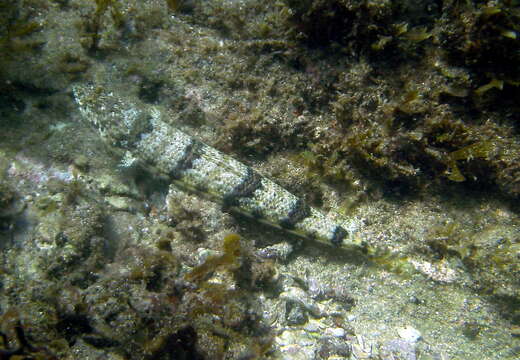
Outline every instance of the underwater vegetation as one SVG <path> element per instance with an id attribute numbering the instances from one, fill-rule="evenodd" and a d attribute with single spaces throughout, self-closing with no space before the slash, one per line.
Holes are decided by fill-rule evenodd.
<path id="1" fill-rule="evenodd" d="M 480 38 L 478 44 L 488 41 L 493 42 L 492 35 L 477 29 L 487 20 L 495 28 L 516 27 L 515 22 L 496 17 L 486 18 L 486 8 L 478 2 L 450 2 L 430 4 L 405 1 L 323 1 L 284 1 L 274 23 L 263 23 L 272 38 L 280 39 L 276 48 L 263 47 L 259 52 L 272 50 L 280 62 L 299 72 L 293 76 L 294 85 L 290 86 L 279 80 L 277 87 L 253 78 L 225 79 L 234 90 L 245 88 L 267 99 L 285 99 L 289 115 L 272 118 L 259 106 L 230 103 L 240 109 L 226 114 L 220 137 L 219 147 L 249 157 L 264 158 L 272 154 L 289 151 L 298 154 L 296 158 L 309 169 L 309 178 L 324 179 L 338 184 L 355 187 L 359 180 L 369 188 L 384 188 L 414 193 L 443 184 L 448 191 L 456 191 L 458 184 L 473 189 L 493 189 L 513 198 L 520 193 L 518 129 L 515 80 L 507 81 L 497 73 L 499 68 L 515 69 L 518 41 L 505 37 L 502 42 L 494 42 L 512 55 L 503 57 L 504 63 L 493 64 L 498 70 L 493 74 L 472 62 L 474 54 L 488 51 L 486 47 L 468 46 L 469 38 Z M 222 23 L 211 21 L 210 26 L 230 36 L 245 36 L 244 40 L 269 38 L 244 31 L 260 25 L 236 9 L 232 17 L 239 20 Z M 500 16 L 514 19 L 516 12 L 513 1 L 500 4 Z M 228 15 L 231 10 L 216 1 L 209 9 Z M 467 26 L 462 38 L 452 39 L 461 33 L 453 24 L 462 22 Z M 203 6 L 197 5 L 194 18 L 211 12 Z M 318 115 L 324 117 L 318 124 L 305 115 Z M 254 74 L 256 68 L 241 69 L 246 74 Z M 465 23 L 471 19 L 474 28 Z"/>
<path id="2" fill-rule="evenodd" d="M 181 358 L 202 359 L 221 358 L 225 356 L 232 358 L 262 358 L 271 348 L 271 336 L 269 327 L 261 322 L 261 318 L 255 311 L 254 282 L 265 275 L 265 268 L 241 246 L 240 236 L 231 234 L 224 237 L 221 251 L 188 270 L 180 271 L 187 266 L 168 244 L 176 235 L 171 234 L 172 228 L 156 238 L 155 247 L 131 246 L 117 252 L 107 241 L 105 214 L 100 208 L 90 204 L 92 194 L 85 188 L 77 189 L 77 184 L 58 184 L 48 196 L 41 196 L 35 204 L 36 210 L 45 215 L 45 220 L 40 223 L 35 241 L 48 247 L 48 251 L 35 257 L 35 265 L 40 271 L 37 281 L 21 278 L 6 258 L 0 276 L 3 291 L 11 303 L 21 296 L 26 304 L 20 314 L 32 337 L 47 347 L 32 346 L 13 312 L 3 312 L 1 338 L 15 337 L 15 341 L 4 340 L 4 349 L 0 348 L 1 359 L 22 355 L 35 359 L 53 359 L 47 349 L 60 356 L 69 353 L 72 347 L 91 354 L 108 352 L 132 359 L 176 359 Z M 184 233 L 180 241 L 196 244 L 199 240 Z M 3 335 L 8 323 L 15 326 Z M 70 192 L 75 194 L 71 201 Z"/>
<path id="3" fill-rule="evenodd" d="M 312 92 L 307 94 L 304 86 L 264 90 L 258 79 L 229 79 L 229 84 L 275 97 L 283 91 L 296 116 L 277 124 L 253 107 L 238 116 L 232 111 L 221 130 L 223 139 L 231 137 L 233 145 L 221 145 L 246 154 L 258 156 L 286 150 L 301 152 L 303 163 L 308 164 L 313 174 L 319 173 L 329 180 L 351 184 L 361 177 L 369 181 L 380 179 L 389 185 L 414 191 L 438 183 L 462 182 L 471 187 L 483 188 L 492 185 L 505 194 L 514 197 L 520 193 L 519 144 L 515 136 L 518 132 L 518 91 L 519 17 L 518 2 L 511 0 L 489 5 L 476 1 L 452 1 L 430 4 L 401 0 L 380 2 L 339 0 L 297 1 L 287 0 L 273 7 L 249 6 L 241 10 L 228 7 L 220 1 L 187 5 L 182 1 L 164 1 L 164 9 L 181 14 L 196 23 L 211 19 L 208 25 L 226 35 L 246 41 L 255 40 L 260 53 L 272 51 L 283 62 L 307 74 L 312 79 Z M 78 43 L 59 54 L 52 53 L 53 73 L 67 74 L 69 80 L 75 80 L 91 67 L 91 58 L 121 49 L 125 44 L 140 40 L 143 33 L 152 28 L 159 28 L 168 15 L 152 16 L 158 10 L 150 10 L 150 17 L 136 16 L 137 9 L 120 0 L 92 0 L 83 5 L 89 14 L 76 24 Z M 33 35 L 45 31 L 45 23 L 34 19 L 39 9 L 70 11 L 72 3 L 59 1 L 10 1 L 1 4 L 0 36 L 1 62 L 11 64 L 20 54 L 50 56 L 41 51 L 47 44 L 43 37 Z M 33 91 L 38 88 L 4 82 L 0 88 L 1 108 L 17 104 L 16 91 Z M 313 124 L 297 117 L 307 111 L 324 114 L 329 128 L 319 136 L 313 133 Z M 338 62 L 352 58 L 357 60 L 347 69 L 344 65 L 324 66 L 327 61 Z M 258 20 L 253 15 L 257 10 L 266 14 Z M 471 148 L 473 152 L 464 156 L 463 151 Z"/>
<path id="4" fill-rule="evenodd" d="M 379 51 L 386 47 L 390 47 L 400 40 L 406 39 L 415 42 L 419 42 L 427 39 L 432 36 L 427 31 L 426 26 L 431 24 L 440 10 L 439 4 L 433 4 L 425 11 L 426 4 L 399 0 L 382 2 L 366 1 L 334 0 L 302 1 L 284 0 L 291 11 L 290 21 L 294 24 L 293 33 L 298 39 L 313 48 L 331 46 L 335 46 L 340 50 L 357 52 L 374 50 Z M 416 22 L 411 24 L 405 23 L 409 21 Z M 415 23 L 423 25 L 418 28 Z"/>
<path id="5" fill-rule="evenodd" d="M 333 86 L 338 95 L 330 103 L 331 116 L 329 128 L 316 140 L 308 143 L 300 158 L 301 162 L 308 165 L 313 176 L 321 174 L 335 182 L 354 183 L 360 176 L 383 180 L 378 184 L 414 192 L 437 183 L 463 182 L 473 189 L 494 186 L 507 195 L 515 197 L 520 193 L 518 123 L 518 105 L 512 100 L 518 96 L 517 65 L 520 46 L 516 38 L 518 23 L 518 3 L 508 0 L 490 8 L 477 2 L 449 2 L 426 9 L 407 1 L 376 2 L 324 1 L 286 2 L 293 11 L 293 27 L 302 43 L 312 48 L 334 50 L 336 59 L 340 53 L 361 58 L 357 64 L 340 72 Z M 488 119 L 483 112 L 491 109 L 500 112 Z M 506 106 L 501 113 L 498 103 Z"/>
<path id="6" fill-rule="evenodd" d="M 96 8 L 91 21 L 87 25 L 87 30 L 91 35 L 92 41 L 89 50 L 94 51 L 98 50 L 101 34 L 103 17 L 107 11 L 108 11 L 113 22 L 116 28 L 121 28 L 124 24 L 124 18 L 119 8 L 119 0 L 95 0 Z"/>
<path id="7" fill-rule="evenodd" d="M 519 83 L 520 75 L 518 68 L 512 65 L 519 62 L 518 47 L 518 39 L 520 35 L 520 4 L 515 0 L 507 0 L 493 3 L 473 2 L 462 3 L 457 1 L 451 1 L 446 4 L 446 15 L 452 22 L 453 31 L 447 32 L 448 39 L 454 43 L 449 55 L 453 57 L 453 62 L 457 58 L 474 71 L 479 76 L 479 80 L 484 83 L 486 76 L 488 80 L 503 83 L 498 87 L 501 88 L 504 84 L 509 85 L 507 90 L 514 92 Z M 481 93 L 489 89 L 480 89 Z"/>
<path id="8" fill-rule="evenodd" d="M 493 226 L 471 231 L 454 222 L 433 227 L 427 237 L 429 250 L 437 257 L 438 261 L 461 261 L 475 279 L 475 289 L 481 293 L 492 297 L 496 302 L 503 316 L 511 320 L 513 324 L 520 325 L 520 313 L 518 305 L 520 304 L 520 264 L 519 260 L 520 248 L 520 240 L 518 232 L 514 227 L 508 228 Z"/>
<path id="9" fill-rule="evenodd" d="M 6 231 L 10 229 L 12 222 L 13 212 L 9 210 L 13 201 L 15 195 L 11 187 L 6 184 L 2 181 L 0 181 L 0 231 Z"/>
<path id="10" fill-rule="evenodd" d="M 192 282 L 199 282 L 216 270 L 221 267 L 224 267 L 230 269 L 239 265 L 237 262 L 240 255 L 240 237 L 236 234 L 231 234 L 224 237 L 223 254 L 219 256 L 211 256 L 206 259 L 204 263 L 196 267 L 186 274 L 185 279 Z"/>
<path id="11" fill-rule="evenodd" d="M 8 66 L 6 66 L 16 60 L 19 54 L 29 54 L 33 53 L 41 46 L 42 42 L 38 40 L 29 39 L 30 35 L 40 31 L 40 25 L 36 22 L 32 20 L 31 15 L 27 12 L 19 9 L 20 2 L 16 1 L 3 1 L 0 5 L 0 108 L 0 115 L 7 124 L 8 116 L 14 113 L 18 113 L 24 108 L 24 104 L 13 91 L 13 87 L 9 81 Z"/>
<path id="12" fill-rule="evenodd" d="M 188 4 L 182 1 L 164 1 L 163 8 L 196 23 L 205 23 L 225 36 L 256 44 L 258 53 L 273 52 L 278 60 L 302 72 L 312 79 L 311 93 L 304 86 L 264 89 L 255 77 L 240 79 L 226 79 L 229 85 L 276 97 L 281 93 L 293 107 L 295 116 L 276 123 L 255 107 L 244 109 L 239 116 L 232 111 L 220 132 L 223 139 L 232 139 L 231 145 L 223 143 L 221 147 L 256 156 L 289 150 L 299 152 L 313 174 L 319 174 L 332 181 L 352 184 L 361 177 L 370 182 L 378 179 L 391 187 L 416 191 L 437 183 L 462 182 L 471 187 L 483 188 L 491 185 L 509 196 L 520 194 L 519 145 L 515 135 L 518 130 L 516 97 L 518 93 L 518 4 L 514 1 L 504 1 L 492 6 L 476 1 L 452 1 L 430 4 L 401 0 L 381 2 L 336 0 L 302 1 L 287 0 L 274 6 L 249 5 L 242 9 L 235 9 L 220 1 Z M 138 16 L 135 8 L 120 0 L 93 0 L 85 3 L 85 10 L 90 13 L 75 25 L 84 54 L 67 49 L 57 61 L 59 70 L 73 80 L 90 68 L 91 58 L 119 50 L 126 44 L 138 41 L 147 30 L 160 27 L 167 14 L 152 16 L 158 9 L 148 10 L 151 17 Z M 5 49 L 3 58 L 22 52 L 37 53 L 45 40 L 30 36 L 45 29 L 42 24 L 33 20 L 35 11 L 15 1 L 3 4 L 0 10 L 3 14 L 0 26 L 0 47 Z M 315 125 L 298 116 L 307 112 L 324 115 L 329 127 L 317 137 L 313 132 Z M 69 11 L 72 3 L 49 1 L 60 10 Z M 348 69 L 341 63 L 349 59 L 357 59 Z M 46 2 L 27 2 L 36 10 Z M 463 157 L 462 151 L 471 147 L 475 151 Z M 334 67 L 324 64 L 328 61 L 340 63 Z M 258 11 L 266 13 L 261 17 L 254 17 Z M 483 114 L 491 111 L 489 118 Z"/>
<path id="13" fill-rule="evenodd" d="M 76 121 L 67 90 L 73 81 L 111 75 L 98 69 L 109 63 L 141 89 L 139 96 L 147 102 L 167 107 L 174 116 L 181 113 L 186 126 L 218 137 L 212 145 L 257 166 L 302 196 L 315 206 L 327 205 L 325 182 L 342 191 L 363 193 L 367 198 L 391 195 L 401 199 L 407 195 L 440 193 L 447 198 L 473 188 L 517 201 L 520 194 L 519 85 L 519 3 L 512 0 L 496 2 L 447 0 L 442 2 L 325 0 L 311 1 L 245 2 L 240 7 L 229 1 L 38 0 L 0 1 L 0 128 L 26 119 L 22 115 L 58 106 L 68 121 Z M 229 235 L 200 264 L 184 259 L 209 239 L 202 214 L 178 209 L 171 214 L 179 222 L 169 224 L 176 234 L 158 234 L 154 249 L 132 243 L 120 249 L 114 244 L 105 206 L 94 202 L 87 183 L 77 180 L 51 183 L 30 205 L 41 220 L 34 243 L 47 251 L 29 269 L 38 281 L 16 278 L 17 265 L 8 261 L 0 273 L 4 301 L 29 304 L 20 315 L 23 326 L 2 331 L 1 356 L 35 356 L 33 338 L 61 356 L 81 347 L 90 355 L 156 359 L 225 357 L 234 358 L 267 358 L 274 346 L 270 329 L 255 311 L 255 291 L 270 284 L 275 266 L 255 259 L 237 235 Z M 430 260 L 462 265 L 472 277 L 476 290 L 494 300 L 504 318 L 520 323 L 518 283 L 518 234 L 491 227 L 468 232 L 468 224 L 435 224 L 417 250 Z M 24 207 L 17 205 L 17 189 L 0 182 L 0 236 L 6 238 Z M 368 248 L 368 259 L 378 268 L 406 276 L 411 271 L 408 255 Z M 479 337 L 480 325 L 468 322 L 463 331 L 468 338 Z M 191 250 L 176 254 L 179 243 Z M 21 138 L 16 151 L 30 144 Z M 52 158 L 68 163 L 68 156 Z M 285 165 L 294 164 L 294 175 Z M 53 91 L 63 97 L 51 99 Z"/>
<path id="14" fill-rule="evenodd" d="M 0 319 L 0 359 L 5 360 L 17 359 L 21 360 L 25 359 L 44 360 L 55 360 L 58 358 L 50 352 L 46 347 L 39 347 L 32 344 L 28 340 L 23 326 L 21 323 L 19 314 L 17 310 L 11 308 L 2 315 Z"/>
<path id="15" fill-rule="evenodd" d="M 25 39 L 28 36 L 40 30 L 41 26 L 36 22 L 31 19 L 31 14 L 28 12 L 22 12 L 20 1 L 7 1 L 0 3 L 0 50 L 2 55 L 0 59 L 2 62 L 14 55 L 14 53 L 35 50 L 38 46 L 42 45 L 42 42 L 37 42 Z"/>

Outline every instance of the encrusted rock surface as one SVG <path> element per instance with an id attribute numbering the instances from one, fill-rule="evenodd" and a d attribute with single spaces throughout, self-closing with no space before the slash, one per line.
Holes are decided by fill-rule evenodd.
<path id="1" fill-rule="evenodd" d="M 0 329 L 9 343 L 0 345 L 1 357 L 13 351 L 44 359 L 367 359 L 405 359 L 518 358 L 520 217 L 517 203 L 519 190 L 518 77 L 516 63 L 518 55 L 518 7 L 512 2 L 482 2 L 353 1 L 339 0 L 263 2 L 259 1 L 16 0 L 0 5 Z M 154 169 L 143 169 L 105 142 L 83 121 L 71 94 L 74 85 L 87 83 L 108 84 L 113 95 L 163 108 L 168 123 L 255 169 L 343 224 L 357 242 L 367 244 L 366 253 L 343 251 L 297 238 L 285 232 L 227 212 L 221 205 L 174 186 Z"/>

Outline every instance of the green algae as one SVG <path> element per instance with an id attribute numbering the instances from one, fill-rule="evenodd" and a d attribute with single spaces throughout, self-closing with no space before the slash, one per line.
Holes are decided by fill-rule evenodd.
<path id="1" fill-rule="evenodd" d="M 242 130 L 230 127 L 222 131 L 223 144 L 234 153 L 259 155 L 255 159 L 263 157 L 268 168 L 270 159 L 266 154 L 277 156 L 287 151 L 301 152 L 302 162 L 309 170 L 310 182 L 318 189 L 327 180 L 350 189 L 367 189 L 377 194 L 378 184 L 372 180 L 408 182 L 411 189 L 419 189 L 427 194 L 438 182 L 449 184 L 440 191 L 447 197 L 461 192 L 459 187 L 450 187 L 449 169 L 456 167 L 465 181 L 462 185 L 497 183 L 501 192 L 513 197 L 519 194 L 518 145 L 514 137 L 515 129 L 507 130 L 511 123 L 491 107 L 501 102 L 496 96 L 512 96 L 517 92 L 509 80 L 496 77 L 504 83 L 501 91 L 497 88 L 477 91 L 497 75 L 498 63 L 491 76 L 480 74 L 478 66 L 472 66 L 470 57 L 466 66 L 428 53 L 424 54 L 424 63 L 439 64 L 428 68 L 419 68 L 412 77 L 404 71 L 392 74 L 369 63 L 372 69 L 359 83 L 369 89 L 364 92 L 361 87 L 349 90 L 350 83 L 343 79 L 344 68 L 328 72 L 324 69 L 336 63 L 316 57 L 299 46 L 294 48 L 296 42 L 281 40 L 244 45 L 243 49 L 253 49 L 258 58 L 268 63 L 264 58 L 270 55 L 277 67 L 281 62 L 300 69 L 302 78 L 312 77 L 312 89 L 302 101 L 304 93 L 295 88 L 305 88 L 305 82 L 296 83 L 296 75 L 288 70 L 293 79 L 278 78 L 273 68 L 262 67 L 252 60 L 249 70 L 257 70 L 263 76 L 244 75 L 244 69 L 237 67 L 225 74 L 213 68 L 215 79 L 231 86 L 238 92 L 244 88 L 268 106 L 254 105 L 250 113 L 249 102 L 235 99 L 229 93 L 229 103 L 237 107 L 231 117 L 239 118 L 247 136 L 241 137 Z M 496 296 L 515 319 L 519 316 L 511 311 L 518 302 L 512 295 L 512 283 L 506 278 L 516 270 L 512 261 L 517 245 L 510 237 L 495 246 L 482 245 L 477 239 L 478 235 L 464 230 L 469 226 L 461 222 L 458 226 L 431 232 L 431 256 L 445 260 L 462 260 L 476 278 L 483 292 Z M 259 117 L 277 96 L 295 106 L 295 114 L 305 113 L 308 118 L 318 114 L 324 118 L 319 124 L 324 130 L 325 138 L 314 137 L 313 131 L 288 132 L 280 129 L 288 120 L 276 118 L 279 123 L 273 125 L 268 115 Z M 391 55 L 393 49 L 401 47 L 410 41 L 419 51 L 431 47 L 431 42 L 438 40 L 439 27 L 433 27 L 432 36 L 422 41 L 407 38 L 394 27 L 388 34 L 382 28 L 373 41 L 384 39 L 376 48 L 371 43 L 351 46 L 365 51 L 369 45 L 374 54 Z M 216 354 L 225 354 L 227 339 L 241 339 L 243 331 L 230 331 L 201 320 L 194 328 L 199 337 L 199 344 L 206 349 L 214 348 Z M 237 10 L 224 9 L 219 13 L 212 14 L 209 26 L 231 34 L 234 39 L 249 36 L 232 34 L 242 26 L 256 25 Z M 150 260 L 145 262 L 147 271 L 132 271 L 130 280 L 155 290 L 163 286 L 168 287 L 168 274 L 149 253 Z M 377 267 L 399 273 L 401 260 L 407 260 L 404 255 L 382 252 L 373 256 Z M 485 328 L 480 322 L 471 320 L 462 324 L 463 334 L 474 341 L 486 336 Z M 180 329 L 172 327 L 164 332 L 163 347 L 157 346 L 156 355 L 176 341 L 191 339 Z M 215 291 L 216 297 L 208 296 L 207 310 L 214 303 L 222 304 L 226 288 L 202 285 L 198 296 Z M 256 28 L 261 37 L 286 35 L 275 26 L 264 22 Z M 162 50 L 175 52 L 187 44 L 179 25 L 171 39 L 176 45 Z M 496 22 L 504 10 L 496 8 L 482 9 L 481 19 Z M 305 101 L 321 95 L 324 89 L 333 89 L 333 95 L 322 96 L 310 116 Z M 200 243 L 208 238 L 204 236 L 191 236 L 203 227 L 194 223 L 190 231 L 184 232 L 184 239 Z M 222 48 L 208 41 L 205 50 L 209 55 L 232 48 L 225 40 Z M 160 250 L 171 253 L 177 239 L 169 238 L 156 243 Z M 161 68 L 144 59 L 142 66 L 149 70 L 131 74 L 133 79 Z M 227 273 L 227 265 L 221 265 L 203 272 L 198 282 L 214 273 Z M 228 322 L 233 323 L 237 313 L 245 309 L 234 303 Z M 138 332 L 130 343 L 151 337 L 156 333 Z M 189 78 L 197 82 L 208 75 L 192 70 Z M 219 20 L 221 14 L 238 14 L 239 21 Z M 430 97 L 424 89 L 413 89 L 424 80 L 434 94 Z M 86 286 L 102 273 L 95 271 L 89 280 L 74 281 Z M 499 33 L 506 40 L 512 40 L 511 30 L 506 28 Z M 181 81 L 188 71 L 174 70 L 176 81 Z M 68 241 L 61 235 L 54 239 L 57 246 L 65 246 Z M 337 112 L 332 117 L 326 111 L 329 99 Z M 198 12 L 192 24 L 204 23 L 205 16 Z M 428 78 L 435 76 L 427 69 L 435 69 L 442 76 L 429 83 Z M 86 200 L 76 196 L 66 211 Z M 328 135 L 344 138 L 346 134 L 350 137 L 343 142 L 331 140 Z M 199 311 L 197 315 L 205 319 L 211 318 L 211 312 Z M 479 149 L 494 141 L 501 138 L 491 150 Z M 172 65 L 176 60 L 161 58 L 158 63 Z M 165 300 L 177 304 L 183 301 L 177 296 Z M 107 338 L 99 337 L 96 344 L 109 344 Z M 73 324 L 75 329 L 81 329 L 80 322 L 64 322 L 62 324 Z M 136 297 L 129 293 L 119 304 Z M 445 93 L 436 93 L 441 89 L 460 89 Z M 306 125 L 313 129 L 317 124 L 311 119 Z M 276 132 L 276 143 L 273 147 L 271 132 Z M 106 9 L 104 20 L 111 20 L 111 16 Z M 349 96 L 359 91 L 363 95 L 358 98 Z M 283 105 L 284 110 L 291 114 L 292 107 Z M 63 275 L 77 267 L 57 272 Z M 115 288 L 123 293 L 126 288 L 122 285 Z M 472 12 L 467 14 L 466 20 L 474 19 Z M 344 57 L 337 62 L 352 63 Z M 428 74 L 423 80 L 419 74 L 424 71 Z M 137 48 L 130 49 L 145 58 Z M 168 82 L 162 88 L 171 92 Z M 293 27 L 289 32 L 292 36 L 297 32 Z M 179 294 L 178 289 L 170 290 L 172 294 Z M 457 31 L 445 35 L 456 37 Z M 354 57 L 364 58 L 362 54 L 355 53 Z M 102 25 L 99 35 L 107 30 Z M 209 119 L 208 126 L 212 126 L 214 120 Z M 385 81 L 392 82 L 388 87 L 384 85 Z M 57 210 L 51 206 L 49 214 Z M 327 66 L 315 65 L 321 61 Z M 267 87 L 265 83 L 270 81 L 272 86 Z M 87 262 L 88 256 L 79 259 Z M 455 165 L 449 163 L 453 156 Z M 332 151 L 326 148 L 334 144 Z M 480 126 L 487 120 L 489 125 Z M 445 309 L 439 306 L 440 314 Z M 336 90 L 342 93 L 336 97 Z M 500 291 L 503 284 L 506 291 Z M 451 240 L 444 240 L 449 235 Z"/>
<path id="2" fill-rule="evenodd" d="M 367 250 L 367 258 L 374 266 L 374 270 L 377 271 L 385 270 L 404 278 L 410 278 L 413 274 L 417 274 L 417 270 L 413 266 L 410 261 L 410 257 L 409 256 L 383 249 L 377 249 L 373 247 L 369 247 Z"/>
<path id="3" fill-rule="evenodd" d="M 216 270 L 221 267 L 225 267 L 229 269 L 232 269 L 238 265 L 238 258 L 240 255 L 240 236 L 236 234 L 231 234 L 224 237 L 223 254 L 219 256 L 209 256 L 204 263 L 198 266 L 184 276 L 187 281 L 194 281 L 196 282 L 201 280 Z"/>
<path id="4" fill-rule="evenodd" d="M 106 12 L 109 11 L 112 20 L 117 28 L 121 28 L 123 25 L 125 20 L 123 14 L 119 8 L 119 0 L 95 0 L 96 8 L 92 20 L 88 25 L 88 30 L 90 34 L 92 40 L 90 48 L 90 51 L 96 51 L 99 47 L 99 43 L 101 39 L 101 35 L 103 23 L 103 17 Z"/>
<path id="5" fill-rule="evenodd" d="M 235 339 L 235 345 L 246 346 L 239 352 L 245 352 L 256 358 L 261 358 L 271 349 L 272 341 L 266 332 L 263 336 L 248 336 L 241 333 L 240 328 L 248 317 L 247 312 L 249 304 L 248 296 L 240 289 L 233 290 L 223 283 L 215 283 L 208 281 L 208 276 L 219 270 L 224 270 L 228 272 L 235 272 L 242 266 L 240 259 L 244 255 L 240 245 L 241 239 L 238 234 L 230 234 L 224 237 L 223 246 L 223 254 L 210 256 L 201 264 L 194 268 L 183 276 L 185 280 L 198 284 L 197 297 L 193 298 L 190 303 L 189 314 L 198 325 L 197 329 L 201 332 L 209 331 L 223 338 Z M 211 321 L 208 315 L 217 315 L 222 318 L 222 322 L 218 324 Z"/>
<path id="6" fill-rule="evenodd" d="M 166 0 L 166 2 L 168 6 L 168 8 L 174 12 L 177 12 L 181 6 L 182 0 Z"/>
<path id="7" fill-rule="evenodd" d="M 26 334 L 26 330 L 21 322 L 19 311 L 11 307 L 0 316 L 0 326 L 2 330 L 0 332 L 0 357 L 5 360 L 16 359 L 52 360 L 58 359 L 57 357 L 44 346 L 38 346 L 32 343 L 28 338 Z"/>
<path id="8" fill-rule="evenodd" d="M 520 324 L 520 315 L 516 307 L 520 300 L 520 294 L 517 280 L 520 273 L 520 267 L 518 263 L 517 256 L 520 247 L 517 231 L 514 227 L 492 226 L 482 229 L 472 229 L 457 223 L 450 223 L 433 227 L 427 237 L 430 249 L 439 257 L 440 261 L 456 258 L 462 261 L 468 271 L 474 276 L 476 289 L 482 294 L 493 298 L 497 303 L 501 312 L 515 324 Z"/>
<path id="9" fill-rule="evenodd" d="M 6 57 L 12 56 L 12 53 L 28 51 L 33 49 L 41 44 L 28 41 L 16 41 L 25 38 L 40 30 L 42 26 L 36 22 L 30 20 L 26 17 L 16 17 L 16 2 L 7 2 L 0 7 L 0 33 L 0 50 L 2 50 L 2 55 L 1 60 L 5 61 Z"/>
<path id="10" fill-rule="evenodd" d="M 41 25 L 32 19 L 29 11 L 23 11 L 20 1 L 5 1 L 0 6 L 0 77 L 5 80 L 8 75 L 4 73 L 6 65 L 14 61 L 19 55 L 32 53 L 42 45 L 42 41 L 30 37 L 41 29 Z M 0 86 L 0 95 L 7 91 L 9 87 L 3 80 Z"/>
<path id="11" fill-rule="evenodd" d="M 496 145 L 491 141 L 482 141 L 469 145 L 463 148 L 452 152 L 448 154 L 446 161 L 448 168 L 447 170 L 449 179 L 456 182 L 461 182 L 466 180 L 466 179 L 459 169 L 457 165 L 457 161 L 460 160 L 470 161 L 476 158 L 489 159 L 490 155 L 497 149 Z"/>

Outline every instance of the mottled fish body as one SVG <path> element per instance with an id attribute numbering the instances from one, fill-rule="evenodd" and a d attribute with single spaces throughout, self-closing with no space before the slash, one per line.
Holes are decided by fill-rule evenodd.
<path id="1" fill-rule="evenodd" d="M 77 85 L 73 89 L 75 99 L 85 120 L 95 126 L 103 137 L 111 145 L 124 151 L 126 162 L 137 161 L 146 167 L 153 168 L 183 187 L 206 195 L 211 199 L 222 203 L 228 208 L 242 212 L 272 225 L 286 229 L 297 234 L 336 246 L 344 246 L 348 233 L 343 227 L 319 211 L 309 206 L 303 201 L 274 182 L 259 174 L 250 167 L 215 149 L 172 126 L 161 119 L 161 113 L 155 108 L 143 105 L 138 107 L 127 103 L 113 94 L 93 85 Z"/>

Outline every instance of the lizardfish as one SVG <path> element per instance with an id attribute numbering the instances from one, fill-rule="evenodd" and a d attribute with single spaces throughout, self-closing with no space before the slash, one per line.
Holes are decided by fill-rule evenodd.
<path id="1" fill-rule="evenodd" d="M 349 232 L 330 217 L 308 205 L 302 200 L 248 166 L 198 140 L 164 121 L 161 111 L 156 107 L 145 104 L 129 103 L 103 87 L 90 84 L 81 84 L 73 87 L 73 93 L 81 113 L 86 121 L 94 126 L 108 143 L 124 152 L 126 162 L 136 161 L 142 166 L 159 172 L 181 187 L 204 195 L 214 201 L 221 202 L 226 208 L 243 213 L 261 221 L 311 239 L 326 243 L 338 247 L 357 247 L 355 243 L 349 240 Z"/>

